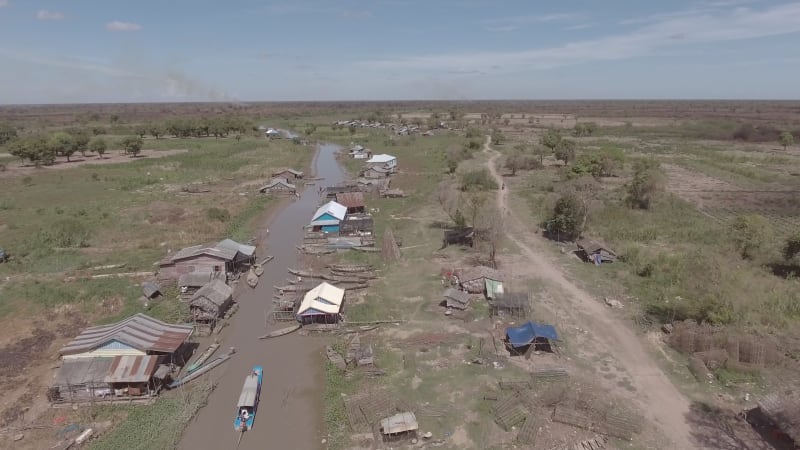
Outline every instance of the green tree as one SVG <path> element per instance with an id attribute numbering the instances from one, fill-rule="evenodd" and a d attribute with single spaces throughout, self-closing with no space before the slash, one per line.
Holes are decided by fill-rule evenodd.
<path id="1" fill-rule="evenodd" d="M 148 125 L 146 124 L 139 124 L 134 127 L 134 133 L 141 138 L 145 138 L 144 137 L 148 132 Z"/>
<path id="2" fill-rule="evenodd" d="M 157 140 L 165 134 L 165 128 L 162 124 L 158 123 L 150 123 L 147 127 L 147 132 Z"/>
<path id="3" fill-rule="evenodd" d="M 499 130 L 494 130 L 491 135 L 491 141 L 493 145 L 500 145 L 505 141 L 505 137 L 501 131 Z"/>
<path id="4" fill-rule="evenodd" d="M 317 127 L 315 124 L 311 123 L 309 124 L 307 124 L 304 131 L 307 136 L 310 136 L 316 131 Z"/>
<path id="5" fill-rule="evenodd" d="M 17 137 L 17 129 L 13 126 L 9 124 L 4 123 L 0 123 L 0 145 L 3 145 Z"/>
<path id="6" fill-rule="evenodd" d="M 547 223 L 547 231 L 550 236 L 560 240 L 565 239 L 572 240 L 578 238 L 582 232 L 585 225 L 587 214 L 587 210 L 583 201 L 574 192 L 569 192 L 562 195 L 557 201 L 554 207 L 553 213 L 550 219 Z"/>
<path id="7" fill-rule="evenodd" d="M 351 135 L 351 136 L 355 134 L 357 130 L 356 126 L 352 124 L 348 127 L 349 132 Z"/>
<path id="8" fill-rule="evenodd" d="M 142 151 L 143 142 L 141 138 L 137 136 L 127 136 L 122 139 L 120 143 L 126 154 L 131 154 L 134 158 Z"/>
<path id="9" fill-rule="evenodd" d="M 786 151 L 788 147 L 793 145 L 794 143 L 794 137 L 792 133 L 788 131 L 785 131 L 781 133 L 780 138 L 780 142 L 784 149 Z"/>
<path id="10" fill-rule="evenodd" d="M 632 208 L 645 209 L 649 209 L 655 196 L 664 190 L 665 179 L 663 174 L 660 170 L 658 163 L 652 160 L 639 160 L 634 165 L 634 174 L 633 179 L 627 184 L 627 196 L 626 201 Z"/>
<path id="11" fill-rule="evenodd" d="M 44 135 L 40 134 L 38 135 L 28 136 L 16 139 L 9 144 L 9 153 L 23 160 L 27 159 L 37 167 L 41 164 L 52 164 L 55 160 L 55 154 L 52 150 L 48 137 Z"/>
<path id="12" fill-rule="evenodd" d="M 86 157 L 86 153 L 88 150 L 88 143 L 90 142 L 91 136 L 90 132 L 83 128 L 72 128 L 67 131 L 74 137 L 75 143 L 75 147 L 78 152 L 80 152 L 83 157 Z"/>
<path id="13" fill-rule="evenodd" d="M 71 155 L 77 151 L 77 142 L 73 135 L 66 132 L 57 132 L 49 137 L 48 144 L 52 152 L 55 154 L 65 155 L 69 163 Z"/>
<path id="14" fill-rule="evenodd" d="M 89 151 L 97 153 L 101 160 L 106 152 L 107 148 L 107 144 L 106 140 L 102 137 L 94 137 L 90 142 L 88 146 Z"/>
<path id="15" fill-rule="evenodd" d="M 576 154 L 576 144 L 574 140 L 561 139 L 558 145 L 555 150 L 555 155 L 557 159 L 564 161 L 564 165 L 568 165 L 570 161 L 574 161 Z"/>
<path id="16" fill-rule="evenodd" d="M 540 144 L 541 144 L 550 150 L 552 154 L 559 146 L 563 138 L 558 130 L 550 129 L 545 134 L 541 136 L 540 140 Z"/>
<path id="17" fill-rule="evenodd" d="M 737 250 L 743 259 L 751 259 L 755 254 L 766 242 L 770 240 L 773 234 L 771 226 L 768 220 L 762 216 L 757 214 L 738 216 L 731 225 L 729 230 L 730 236 Z"/>

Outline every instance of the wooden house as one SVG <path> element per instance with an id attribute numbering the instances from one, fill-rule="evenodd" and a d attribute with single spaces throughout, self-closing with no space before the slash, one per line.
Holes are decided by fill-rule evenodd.
<path id="1" fill-rule="evenodd" d="M 364 169 L 361 173 L 361 177 L 369 179 L 378 179 L 385 178 L 390 176 L 392 172 L 390 169 L 380 166 L 372 166 Z"/>
<path id="2" fill-rule="evenodd" d="M 473 268 L 456 270 L 455 275 L 460 286 L 464 291 L 474 294 L 478 294 L 487 292 L 487 282 L 497 282 L 502 283 L 503 277 L 501 273 L 495 269 L 484 266 L 478 266 Z M 492 290 L 496 293 L 496 288 Z"/>
<path id="3" fill-rule="evenodd" d="M 225 312 L 231 304 L 233 289 L 223 281 L 219 280 L 213 280 L 198 290 L 192 297 L 189 303 L 190 313 L 194 322 L 207 325 L 213 328 L 217 320 L 223 317 Z"/>
<path id="4" fill-rule="evenodd" d="M 342 236 L 370 236 L 373 234 L 374 226 L 374 221 L 372 215 L 364 213 L 360 213 L 356 214 L 346 214 L 345 219 L 340 222 L 339 234 Z"/>
<path id="5" fill-rule="evenodd" d="M 347 214 L 364 213 L 366 208 L 363 192 L 344 192 L 336 194 L 336 202 L 343 205 L 347 208 Z"/>
<path id="6" fill-rule="evenodd" d="M 163 280 L 178 280 L 181 275 L 197 272 L 202 273 L 234 273 L 242 269 L 244 265 L 251 264 L 255 258 L 255 247 L 238 243 L 230 239 L 225 239 L 214 245 L 199 245 L 188 247 L 169 255 L 159 262 L 158 279 Z"/>
<path id="7" fill-rule="evenodd" d="M 287 180 L 296 179 L 302 179 L 305 174 L 301 171 L 296 170 L 289 168 L 284 168 L 272 173 L 272 178 L 283 178 Z"/>
<path id="8" fill-rule="evenodd" d="M 448 308 L 452 308 L 462 310 L 466 309 L 469 305 L 470 301 L 470 294 L 466 292 L 451 288 L 448 288 L 443 294 L 443 301 L 444 305 Z"/>
<path id="9" fill-rule="evenodd" d="M 223 272 L 192 272 L 190 273 L 182 274 L 178 279 L 178 286 L 182 298 L 188 300 L 201 288 L 213 280 L 218 279 L 224 281 Z"/>
<path id="10" fill-rule="evenodd" d="M 381 167 L 389 170 L 390 174 L 391 173 L 395 172 L 397 168 L 397 159 L 395 156 L 387 154 L 380 154 L 376 155 L 373 155 L 370 159 L 366 161 L 367 167 Z"/>
<path id="11" fill-rule="evenodd" d="M 296 186 L 288 182 L 286 178 L 279 177 L 275 177 L 268 183 L 260 188 L 258 192 L 269 194 L 279 195 L 282 194 L 288 195 L 292 195 L 296 193 Z"/>

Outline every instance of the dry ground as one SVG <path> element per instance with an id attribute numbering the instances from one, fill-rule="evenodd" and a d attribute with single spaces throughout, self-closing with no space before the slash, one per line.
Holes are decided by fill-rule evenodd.
<path id="1" fill-rule="evenodd" d="M 4 170 L 0 171 L 0 177 L 27 175 L 34 173 L 44 173 L 55 170 L 63 170 L 90 165 L 114 164 L 138 161 L 144 158 L 152 159 L 156 158 L 160 158 L 187 152 L 187 149 L 156 150 L 150 149 L 143 149 L 135 158 L 121 153 L 110 152 L 101 157 L 94 157 L 90 156 L 85 158 L 79 156 L 73 157 L 68 161 L 64 158 L 59 157 L 53 165 L 36 166 L 29 164 L 14 164 L 6 165 Z"/>

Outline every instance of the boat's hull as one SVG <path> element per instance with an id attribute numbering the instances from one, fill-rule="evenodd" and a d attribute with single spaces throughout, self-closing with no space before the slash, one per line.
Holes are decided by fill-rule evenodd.
<path id="1" fill-rule="evenodd" d="M 257 379 L 256 400 L 253 406 L 252 414 L 244 421 L 240 415 L 240 405 L 237 405 L 236 414 L 234 421 L 234 430 L 242 432 L 247 431 L 253 428 L 260 398 L 260 394 L 263 378 L 263 370 L 262 366 L 254 366 L 252 371 L 257 374 Z"/>

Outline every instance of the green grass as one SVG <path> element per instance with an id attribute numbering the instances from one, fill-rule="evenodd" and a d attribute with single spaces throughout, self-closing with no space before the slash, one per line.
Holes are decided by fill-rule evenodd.
<path id="1" fill-rule="evenodd" d="M 107 406 L 95 407 L 92 412 L 95 417 L 99 419 L 111 416 L 123 416 L 124 420 L 110 432 L 91 442 L 90 449 L 95 450 L 117 449 L 142 450 L 177 448 L 183 431 L 198 410 L 204 406 L 211 391 L 209 386 L 201 384 L 191 388 L 186 388 L 158 398 L 155 404 L 147 406 Z"/>

